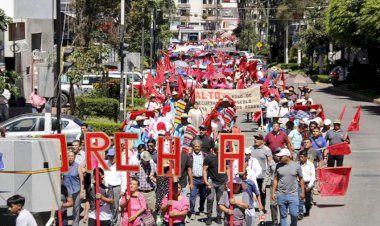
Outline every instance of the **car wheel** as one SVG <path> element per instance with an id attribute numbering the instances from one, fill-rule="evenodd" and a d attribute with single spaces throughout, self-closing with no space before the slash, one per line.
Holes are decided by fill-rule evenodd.
<path id="1" fill-rule="evenodd" d="M 63 107 L 67 106 L 67 105 L 69 102 L 69 97 L 64 93 L 62 93 L 61 96 L 61 106 Z"/>

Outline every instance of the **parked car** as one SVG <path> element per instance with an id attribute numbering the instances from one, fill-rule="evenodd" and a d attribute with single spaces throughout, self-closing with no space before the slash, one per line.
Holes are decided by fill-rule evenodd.
<path id="1" fill-rule="evenodd" d="M 93 88 L 93 84 L 101 81 L 102 77 L 102 75 L 87 74 L 88 75 L 83 75 L 80 84 L 76 85 L 74 85 L 74 95 L 77 96 L 83 96 L 81 95 L 88 94 Z M 70 84 L 69 80 L 67 76 L 62 76 L 61 81 L 61 91 L 62 93 L 61 98 L 61 102 L 62 106 L 66 106 L 69 102 L 69 98 Z M 129 83 L 138 84 L 140 84 L 142 77 L 141 73 L 137 72 L 127 72 L 126 74 L 128 78 Z M 120 72 L 114 71 L 116 72 L 110 72 L 109 75 L 109 79 L 118 79 L 122 78 Z M 130 91 L 126 93 L 128 94 L 126 95 L 130 95 Z M 129 88 L 129 86 L 127 86 L 127 91 Z"/>
<path id="2" fill-rule="evenodd" d="M 329 76 L 331 83 L 335 86 L 336 86 L 345 82 L 346 81 L 349 74 L 349 73 L 348 69 L 341 66 L 335 66 L 330 72 Z"/>
<path id="3" fill-rule="evenodd" d="M 32 113 L 28 114 L 24 114 L 11 118 L 0 124 L 0 128 L 6 128 L 6 138 L 25 138 L 38 136 L 45 135 L 44 126 L 45 128 L 45 114 Z M 80 125 L 82 125 L 83 121 L 75 117 L 66 115 L 62 115 L 61 119 L 62 123 L 61 130 L 62 134 L 65 134 L 68 144 L 71 144 L 73 140 L 75 140 L 77 135 L 81 133 Z M 52 121 L 56 121 L 56 118 L 53 114 Z"/>

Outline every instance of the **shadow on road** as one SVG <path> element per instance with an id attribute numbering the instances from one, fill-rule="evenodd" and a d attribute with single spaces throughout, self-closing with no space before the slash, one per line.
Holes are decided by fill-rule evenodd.
<path id="1" fill-rule="evenodd" d="M 327 208 L 338 207 L 342 207 L 346 205 L 344 204 L 317 204 L 316 206 L 319 208 Z"/>
<path id="2" fill-rule="evenodd" d="M 322 88 L 321 88 L 315 92 L 321 92 L 337 96 L 336 99 L 349 99 L 355 101 L 361 101 L 368 102 L 372 102 L 372 99 L 368 97 L 365 97 L 361 95 L 353 95 L 351 96 L 344 93 L 345 92 L 341 90 L 333 87 L 334 86 L 330 86 Z"/>

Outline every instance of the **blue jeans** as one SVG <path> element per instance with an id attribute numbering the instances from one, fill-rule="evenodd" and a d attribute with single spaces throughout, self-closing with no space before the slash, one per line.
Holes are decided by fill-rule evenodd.
<path id="1" fill-rule="evenodd" d="M 299 205 L 299 199 L 298 195 L 278 195 L 277 198 L 277 202 L 279 207 L 280 213 L 280 225 L 283 226 L 287 226 L 287 218 L 288 208 L 291 218 L 291 222 L 290 226 L 297 226 L 298 217 Z"/>
<path id="2" fill-rule="evenodd" d="M 189 215 L 195 214 L 195 205 L 198 192 L 199 192 L 200 199 L 199 212 L 203 212 L 207 194 L 206 186 L 205 185 L 202 181 L 202 179 L 197 178 L 193 178 L 193 183 L 194 187 L 190 195 L 190 213 Z"/>

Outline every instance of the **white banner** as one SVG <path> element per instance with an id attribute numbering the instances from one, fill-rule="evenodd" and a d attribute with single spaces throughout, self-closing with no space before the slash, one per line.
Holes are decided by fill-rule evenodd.
<path id="1" fill-rule="evenodd" d="M 203 113 L 206 115 L 211 112 L 214 107 L 218 101 L 226 95 L 230 96 L 236 103 L 236 108 L 238 112 L 254 112 L 260 110 L 260 86 L 256 85 L 246 89 L 236 89 L 232 90 L 224 89 L 195 89 L 195 101 L 199 103 L 199 106 Z"/>

